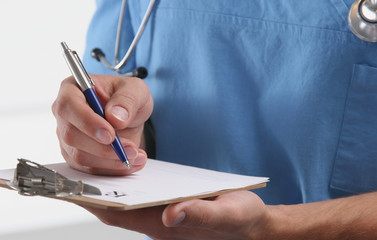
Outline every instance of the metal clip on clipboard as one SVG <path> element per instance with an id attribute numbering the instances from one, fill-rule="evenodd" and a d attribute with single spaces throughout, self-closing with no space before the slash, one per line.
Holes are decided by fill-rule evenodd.
<path id="1" fill-rule="evenodd" d="M 101 191 L 95 187 L 81 182 L 83 181 L 76 181 L 70 180 L 57 172 L 32 161 L 24 159 L 18 159 L 19 162 L 16 167 L 13 180 L 7 182 L 8 186 L 18 191 L 19 194 L 29 196 L 39 195 L 43 196 L 58 197 L 62 198 L 67 197 L 81 196 L 83 194 L 88 194 L 101 195 Z"/>

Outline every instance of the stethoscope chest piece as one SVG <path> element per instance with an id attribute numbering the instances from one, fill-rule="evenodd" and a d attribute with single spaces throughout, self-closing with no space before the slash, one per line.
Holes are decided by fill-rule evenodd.
<path id="1" fill-rule="evenodd" d="M 370 42 L 377 42 L 377 0 L 358 0 L 353 3 L 349 12 L 348 18 L 348 22 L 351 30 L 356 36 L 365 41 Z"/>

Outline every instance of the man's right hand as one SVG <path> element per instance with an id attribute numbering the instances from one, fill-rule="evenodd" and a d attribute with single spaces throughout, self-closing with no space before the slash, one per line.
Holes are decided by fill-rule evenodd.
<path id="1" fill-rule="evenodd" d="M 94 112 L 87 103 L 84 95 L 77 85 L 73 77 L 69 77 L 62 82 L 58 95 L 52 106 L 52 110 L 57 122 L 57 134 L 60 144 L 62 155 L 71 167 L 81 171 L 93 174 L 108 175 L 127 175 L 142 169 L 146 165 L 147 155 L 143 149 L 144 145 L 143 130 L 145 121 L 147 121 L 151 114 L 153 109 L 153 100 L 147 85 L 141 79 L 107 75 L 91 75 L 92 79 L 95 83 L 95 89 L 105 110 L 106 120 Z M 126 169 L 110 145 L 115 140 L 115 133 L 117 133 L 125 149 L 131 165 L 131 169 Z"/>

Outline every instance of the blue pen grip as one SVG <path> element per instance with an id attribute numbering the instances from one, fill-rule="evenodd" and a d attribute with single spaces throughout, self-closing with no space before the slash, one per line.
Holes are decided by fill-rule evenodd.
<path id="1" fill-rule="evenodd" d="M 88 88 L 83 92 L 88 103 L 93 110 L 98 114 L 104 118 L 105 118 L 105 114 L 104 109 L 102 105 L 99 100 L 97 95 L 93 88 Z"/>
<path id="2" fill-rule="evenodd" d="M 93 88 L 88 88 L 83 92 L 88 103 L 93 110 L 94 111 L 101 116 L 106 119 L 104 109 L 101 103 L 100 102 L 98 97 L 96 93 Z M 128 165 L 128 160 L 127 156 L 118 136 L 116 134 L 114 142 L 111 145 L 115 151 L 117 155 L 123 163 L 127 163 Z"/>

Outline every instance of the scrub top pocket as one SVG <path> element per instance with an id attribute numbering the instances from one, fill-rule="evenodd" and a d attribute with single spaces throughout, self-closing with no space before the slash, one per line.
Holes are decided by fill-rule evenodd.
<path id="1" fill-rule="evenodd" d="M 353 69 L 353 73 L 348 92 L 343 121 L 336 157 L 334 165 L 330 187 L 351 193 L 362 193 L 377 190 L 377 68 L 365 65 L 355 64 Z"/>

